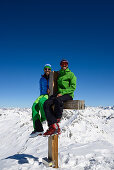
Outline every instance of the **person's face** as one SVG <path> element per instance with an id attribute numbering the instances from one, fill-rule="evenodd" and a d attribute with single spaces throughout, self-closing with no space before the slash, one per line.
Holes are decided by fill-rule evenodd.
<path id="1" fill-rule="evenodd" d="M 50 74 L 51 70 L 50 68 L 46 68 L 45 67 L 44 72 L 47 76 Z"/>
<path id="2" fill-rule="evenodd" d="M 68 67 L 68 63 L 66 62 L 62 62 L 61 65 L 61 69 L 66 70 Z"/>

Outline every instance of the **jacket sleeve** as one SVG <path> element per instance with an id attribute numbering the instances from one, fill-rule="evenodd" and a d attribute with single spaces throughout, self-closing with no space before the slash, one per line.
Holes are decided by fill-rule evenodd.
<path id="1" fill-rule="evenodd" d="M 40 82 L 40 95 L 42 95 L 42 80 L 41 78 L 39 84 Z"/>
<path id="2" fill-rule="evenodd" d="M 41 78 L 40 81 L 40 95 L 43 95 L 47 94 L 47 81 L 43 78 Z"/>
<path id="3" fill-rule="evenodd" d="M 76 81 L 77 79 L 75 75 L 74 74 L 73 72 L 70 78 L 70 86 L 66 89 L 59 89 L 59 93 L 63 94 L 61 95 L 73 93 L 75 91 L 76 87 Z"/>

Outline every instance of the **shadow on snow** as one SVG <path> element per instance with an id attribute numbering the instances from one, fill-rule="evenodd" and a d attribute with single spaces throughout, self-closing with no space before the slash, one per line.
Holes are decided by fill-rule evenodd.
<path id="1" fill-rule="evenodd" d="M 21 164 L 29 163 L 28 159 L 26 158 L 30 158 L 33 159 L 33 160 L 38 162 L 39 158 L 37 157 L 31 156 L 33 155 L 23 154 L 16 154 L 12 156 L 10 156 L 4 159 L 14 159 L 18 160 L 18 163 Z"/>

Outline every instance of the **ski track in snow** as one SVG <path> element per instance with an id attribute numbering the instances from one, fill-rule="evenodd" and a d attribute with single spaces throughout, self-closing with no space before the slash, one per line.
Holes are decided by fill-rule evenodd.
<path id="1" fill-rule="evenodd" d="M 63 117 L 60 123 L 60 126 L 62 130 L 62 134 L 59 137 L 59 152 L 58 156 L 59 162 L 59 169 L 62 170 L 97 170 L 114 170 L 114 107 L 86 107 L 86 109 L 78 111 L 76 110 L 64 110 Z M 33 129 L 32 125 L 31 112 L 31 108 L 23 108 L 25 109 L 17 108 L 0 108 L 0 170 L 34 170 L 38 169 L 39 170 L 44 169 L 48 170 L 53 168 L 45 166 L 42 162 L 42 158 L 46 157 L 48 153 L 48 138 L 40 136 L 33 138 L 28 138 Z M 46 120 L 43 124 L 44 130 L 47 130 L 47 125 Z"/>

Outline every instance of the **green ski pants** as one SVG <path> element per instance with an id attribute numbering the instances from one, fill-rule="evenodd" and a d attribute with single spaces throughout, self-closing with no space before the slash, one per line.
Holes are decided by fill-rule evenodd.
<path id="1" fill-rule="evenodd" d="M 48 95 L 42 95 L 40 96 L 39 96 L 33 104 L 32 108 L 32 112 L 33 126 L 34 130 L 38 129 L 37 128 L 36 126 L 35 128 L 35 121 L 38 119 L 42 122 L 46 120 L 46 118 L 45 113 L 43 108 L 44 102 L 48 99 Z"/>

